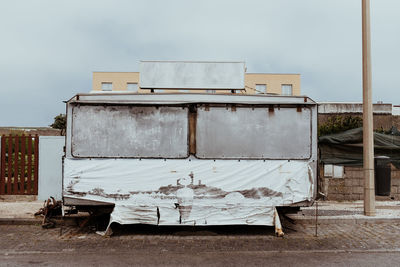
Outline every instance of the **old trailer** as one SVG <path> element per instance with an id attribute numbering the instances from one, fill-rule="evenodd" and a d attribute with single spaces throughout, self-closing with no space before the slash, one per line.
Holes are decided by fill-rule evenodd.
<path id="1" fill-rule="evenodd" d="M 279 225 L 276 207 L 285 206 L 310 206 L 316 195 L 317 161 L 317 104 L 308 97 L 229 94 L 166 94 L 78 94 L 67 102 L 66 152 L 63 165 L 63 205 L 87 209 L 92 208 L 111 207 L 110 223 L 168 225 Z"/>

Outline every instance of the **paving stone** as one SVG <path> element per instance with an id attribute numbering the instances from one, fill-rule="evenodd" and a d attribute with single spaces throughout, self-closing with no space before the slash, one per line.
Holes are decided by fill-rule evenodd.
<path id="1" fill-rule="evenodd" d="M 361 176 L 360 172 L 359 171 L 349 170 L 346 169 L 345 174 L 347 178 L 357 178 Z"/>
<path id="2" fill-rule="evenodd" d="M 352 179 L 352 186 L 362 186 L 362 182 L 360 178 L 356 178 Z"/>
<path id="3" fill-rule="evenodd" d="M 399 178 L 395 177 L 392 177 L 391 182 L 392 185 L 395 186 L 400 186 L 400 176 Z"/>
<path id="4" fill-rule="evenodd" d="M 356 194 L 362 194 L 364 192 L 364 188 L 362 187 L 352 187 L 352 192 Z"/>
<path id="5" fill-rule="evenodd" d="M 394 170 L 391 171 L 392 177 L 393 178 L 397 180 L 400 180 L 400 171 L 399 170 L 393 171 Z"/>
<path id="6" fill-rule="evenodd" d="M 398 186 L 392 186 L 391 189 L 391 193 L 394 194 L 398 193 Z"/>
<path id="7" fill-rule="evenodd" d="M 273 228 L 271 227 L 255 232 L 249 228 L 242 228 L 232 234 L 212 234 L 200 235 L 194 231 L 186 232 L 187 236 L 180 236 L 179 232 L 162 234 L 149 232 L 145 233 L 132 233 L 130 229 L 126 229 L 109 238 L 102 237 L 92 232 L 81 232 L 76 228 L 65 228 L 64 233 L 60 235 L 60 228 L 44 230 L 39 226 L 28 226 L 24 225 L 18 226 L 0 226 L 0 250 L 28 251 L 37 250 L 47 251 L 78 250 L 84 252 L 94 252 L 106 248 L 124 252 L 135 250 L 146 250 L 158 253 L 163 250 L 174 251 L 181 254 L 187 251 L 233 251 L 237 250 L 254 251 L 267 251 L 288 250 L 292 251 L 342 249 L 395 249 L 400 248 L 400 223 L 374 223 L 344 224 L 339 222 L 328 224 L 319 224 L 317 230 L 317 236 L 315 236 L 316 231 L 315 225 L 285 224 L 288 228 L 284 228 L 286 234 L 284 238 L 278 238 L 274 236 Z"/>
<path id="8" fill-rule="evenodd" d="M 344 195 L 342 194 L 336 194 L 335 196 L 335 200 L 340 201 L 345 200 L 344 197 Z"/>

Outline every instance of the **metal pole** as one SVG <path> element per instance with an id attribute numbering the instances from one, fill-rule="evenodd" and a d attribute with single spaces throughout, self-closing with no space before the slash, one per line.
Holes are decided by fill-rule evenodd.
<path id="1" fill-rule="evenodd" d="M 315 216 L 315 225 L 316 223 L 315 228 L 315 237 L 318 237 L 318 201 L 316 201 L 316 205 Z"/>
<path id="2" fill-rule="evenodd" d="M 363 68 L 363 165 L 365 181 L 364 186 L 364 214 L 367 216 L 375 216 L 375 201 L 374 178 L 374 151 L 373 128 L 373 107 L 372 103 L 371 72 L 371 63 L 370 18 L 370 0 L 362 0 L 362 46 Z"/>

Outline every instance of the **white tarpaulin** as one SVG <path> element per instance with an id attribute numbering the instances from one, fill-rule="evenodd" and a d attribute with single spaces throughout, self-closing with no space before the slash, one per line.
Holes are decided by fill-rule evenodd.
<path id="1" fill-rule="evenodd" d="M 133 224 L 138 223 L 160 225 L 223 225 L 236 224 L 259 225 L 273 225 L 274 207 L 305 201 L 311 201 L 313 197 L 314 176 L 307 160 L 290 161 L 286 160 L 211 160 L 187 159 L 183 160 L 143 159 L 74 159 L 66 158 L 64 162 L 64 197 L 107 202 L 115 204 L 110 223 L 115 222 L 122 224 Z"/>

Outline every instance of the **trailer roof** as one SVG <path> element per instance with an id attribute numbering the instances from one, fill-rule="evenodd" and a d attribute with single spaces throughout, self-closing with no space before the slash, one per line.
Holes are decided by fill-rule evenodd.
<path id="1" fill-rule="evenodd" d="M 182 93 L 148 93 L 144 94 L 132 93 L 93 93 L 89 94 L 78 94 L 66 102 L 69 103 L 100 103 L 123 104 L 188 104 L 193 103 L 238 104 L 290 104 L 313 105 L 317 103 L 307 96 L 290 96 L 258 95 L 228 94 Z"/>

